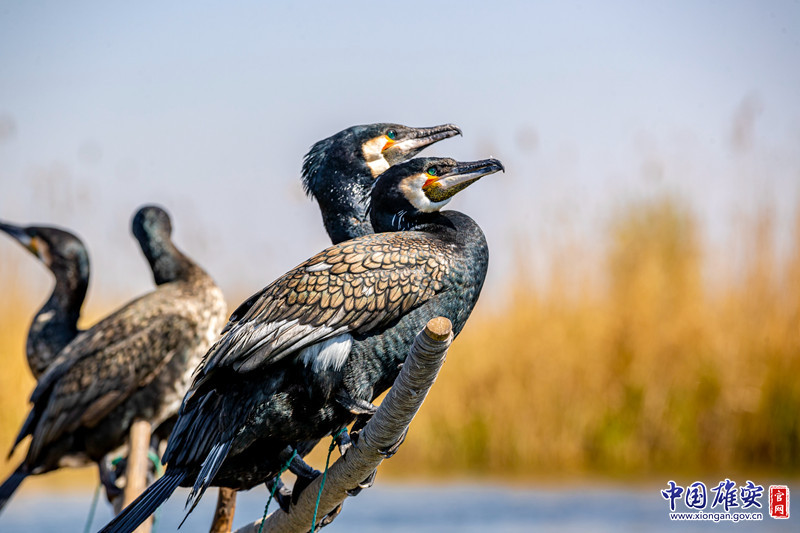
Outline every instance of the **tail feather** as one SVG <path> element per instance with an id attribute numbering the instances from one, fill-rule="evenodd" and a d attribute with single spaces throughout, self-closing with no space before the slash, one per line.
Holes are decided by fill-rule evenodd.
<path id="1" fill-rule="evenodd" d="M 226 458 L 231 445 L 231 441 L 227 441 L 222 443 L 215 445 L 205 460 L 198 475 L 194 485 L 187 499 L 186 505 L 190 506 L 181 524 L 182 525 L 197 505 L 202 497 L 205 491 L 210 485 Z"/>
<path id="2" fill-rule="evenodd" d="M 172 471 L 168 470 L 165 475 L 154 483 L 101 530 L 100 533 L 128 533 L 133 531 L 153 513 L 174 492 L 186 475 L 184 470 Z"/>
<path id="3" fill-rule="evenodd" d="M 3 509 L 21 483 L 30 473 L 21 464 L 3 483 L 0 487 L 0 512 Z"/>

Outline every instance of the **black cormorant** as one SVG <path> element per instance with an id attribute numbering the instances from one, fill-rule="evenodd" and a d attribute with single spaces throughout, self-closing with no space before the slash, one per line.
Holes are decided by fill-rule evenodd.
<path id="1" fill-rule="evenodd" d="M 14 238 L 50 269 L 55 279 L 55 285 L 49 299 L 35 315 L 28 332 L 26 347 L 27 360 L 33 376 L 37 379 L 41 376 L 59 352 L 76 337 L 79 332 L 77 324 L 85 297 L 89 280 L 90 265 L 87 251 L 81 240 L 73 234 L 60 228 L 40 226 L 32 226 L 22 227 L 6 223 L 0 222 L 0 230 Z"/>
<path id="2" fill-rule="evenodd" d="M 368 234 L 373 232 L 367 211 L 369 195 L 375 180 L 388 168 L 411 158 L 427 147 L 439 141 L 461 134 L 461 130 L 452 124 L 418 128 L 389 123 L 377 123 L 350 127 L 314 144 L 304 158 L 302 170 L 302 182 L 306 193 L 318 202 L 326 230 L 333 244 Z M 231 325 L 246 312 L 255 300 L 256 295 L 236 309 L 231 317 Z M 315 447 L 317 441 L 303 442 L 297 448 L 297 452 L 302 458 Z M 277 500 L 283 503 L 281 491 L 276 492 Z M 312 469 L 302 466 L 309 474 Z M 293 473 L 302 474 L 293 468 Z"/>
<path id="3" fill-rule="evenodd" d="M 303 184 L 307 193 L 316 199 L 321 210 L 326 231 L 334 244 L 373 232 L 367 213 L 368 195 L 377 177 L 390 167 L 413 157 L 426 147 L 439 141 L 461 134 L 461 130 L 457 126 L 449 124 L 426 128 L 416 128 L 387 123 L 377 123 L 350 127 L 314 144 L 304 158 L 302 173 Z"/>
<path id="4" fill-rule="evenodd" d="M 488 248 L 482 231 L 470 217 L 456 211 L 438 211 L 458 192 L 483 176 L 502 170 L 500 162 L 493 159 L 468 164 L 440 158 L 418 158 L 392 167 L 379 178 L 371 194 L 370 222 L 377 233 L 339 243 L 315 255 L 262 290 L 248 309 L 206 355 L 187 394 L 163 459 L 167 466 L 166 473 L 102 530 L 106 533 L 131 531 L 151 514 L 179 485 L 194 486 L 189 498 L 193 508 L 210 484 L 244 490 L 276 477 L 296 443 L 320 439 L 347 426 L 364 407 L 392 384 L 415 336 L 430 318 L 443 315 L 451 320 L 455 335 L 460 332 L 478 299 L 488 267 Z"/>
<path id="5" fill-rule="evenodd" d="M 388 168 L 411 158 L 430 145 L 462 133 L 458 127 L 452 124 L 418 128 L 389 123 L 352 126 L 314 144 L 304 158 L 302 170 L 302 181 L 305 192 L 318 202 L 326 230 L 333 244 L 373 233 L 368 213 L 369 196 L 376 179 Z M 225 332 L 245 313 L 258 297 L 258 293 L 237 307 L 231 316 Z M 308 451 L 314 447 L 312 443 L 304 447 Z"/>
<path id="6" fill-rule="evenodd" d="M 134 215 L 132 229 L 150 265 L 158 288 L 128 304 L 80 334 L 62 350 L 40 379 L 31 397 L 33 406 L 15 442 L 14 448 L 28 435 L 32 436 L 27 454 L 22 463 L 0 488 L 0 510 L 27 475 L 44 473 L 65 466 L 80 466 L 94 462 L 102 465 L 102 458 L 125 443 L 131 424 L 138 419 L 148 420 L 154 427 L 175 414 L 191 381 L 191 374 L 214 341 L 225 322 L 226 310 L 222 293 L 208 274 L 177 249 L 171 240 L 171 222 L 166 212 L 157 206 L 145 206 Z"/>

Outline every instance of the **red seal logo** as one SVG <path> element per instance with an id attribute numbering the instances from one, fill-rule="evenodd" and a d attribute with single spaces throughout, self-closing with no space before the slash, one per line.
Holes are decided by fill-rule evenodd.
<path id="1" fill-rule="evenodd" d="M 771 517 L 779 519 L 789 519 L 789 486 L 773 485 L 769 487 L 769 512 Z"/>

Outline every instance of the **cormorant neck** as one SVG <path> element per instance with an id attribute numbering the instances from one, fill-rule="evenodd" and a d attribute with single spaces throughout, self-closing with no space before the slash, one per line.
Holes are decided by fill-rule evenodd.
<path id="1" fill-rule="evenodd" d="M 452 225 L 447 218 L 438 211 L 427 213 L 421 212 L 412 208 L 409 203 L 409 209 L 392 212 L 373 212 L 371 215 L 372 226 L 376 232 L 415 231 L 436 232 L 444 230 L 451 229 Z"/>
<path id="2" fill-rule="evenodd" d="M 69 271 L 61 272 L 54 271 L 56 283 L 52 293 L 42 310 L 57 310 L 61 315 L 70 317 L 71 321 L 76 324 L 80 314 L 80 310 L 84 301 L 88 287 L 88 272 L 85 276 L 71 268 Z"/>
<path id="3" fill-rule="evenodd" d="M 158 240 L 151 240 L 146 248 L 143 245 L 143 250 L 147 258 L 151 268 L 156 285 L 177 281 L 186 281 L 191 279 L 203 272 L 198 266 L 175 247 L 169 239 L 160 239 Z"/>
<path id="4" fill-rule="evenodd" d="M 327 233 L 334 244 L 364 235 L 373 233 L 367 210 L 369 196 L 374 180 L 370 170 L 363 160 L 356 157 L 348 151 L 339 153 L 324 145 L 321 147 L 315 146 L 306 158 L 303 170 L 303 179 L 306 192 L 316 200 L 319 206 Z"/>
<path id="5" fill-rule="evenodd" d="M 333 244 L 337 244 L 341 242 L 365 235 L 372 234 L 373 229 L 368 216 L 363 208 L 355 208 L 356 203 L 347 201 L 343 202 L 336 202 L 320 201 L 319 206 L 322 213 L 324 226 Z"/>

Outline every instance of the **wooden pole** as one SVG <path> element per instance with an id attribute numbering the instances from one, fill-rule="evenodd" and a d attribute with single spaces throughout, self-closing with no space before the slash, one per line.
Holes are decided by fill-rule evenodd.
<path id="1" fill-rule="evenodd" d="M 236 502 L 236 490 L 227 488 L 219 487 L 217 505 L 209 533 L 231 533 Z"/>
<path id="2" fill-rule="evenodd" d="M 452 340 L 452 325 L 448 319 L 440 317 L 431 320 L 415 340 L 410 353 L 392 387 L 375 414 L 363 429 L 355 445 L 329 468 L 325 484 L 319 499 L 317 522 L 343 502 L 347 495 L 346 491 L 355 487 L 370 474 L 385 459 L 380 451 L 391 447 L 401 439 L 423 402 L 435 380 L 446 356 L 446 352 Z M 318 476 L 301 494 L 298 502 L 286 513 L 279 509 L 267 517 L 262 530 L 266 533 L 304 533 L 310 530 L 322 477 Z M 239 529 L 235 533 L 257 533 L 262 521 L 258 520 Z"/>
<path id="3" fill-rule="evenodd" d="M 138 420 L 131 425 L 125 489 L 123 495 L 123 507 L 127 506 L 141 494 L 147 487 L 147 478 L 149 467 L 148 455 L 151 436 L 151 426 L 148 421 Z M 152 525 L 152 515 L 136 529 L 134 533 L 150 533 Z"/>

